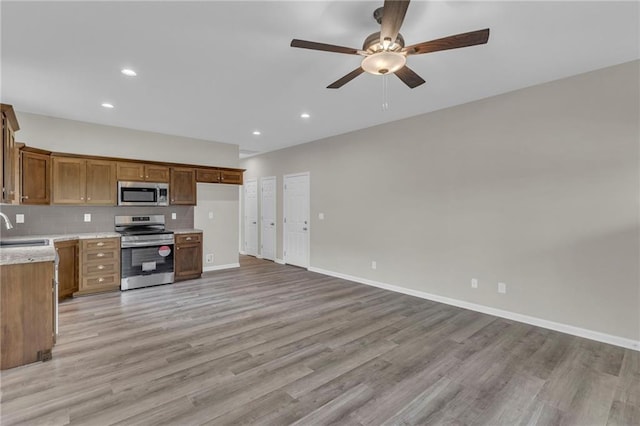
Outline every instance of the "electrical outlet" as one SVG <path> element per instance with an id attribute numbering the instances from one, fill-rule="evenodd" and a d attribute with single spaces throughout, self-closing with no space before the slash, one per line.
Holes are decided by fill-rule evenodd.
<path id="1" fill-rule="evenodd" d="M 214 255 L 212 254 L 207 254 L 206 257 L 206 263 L 213 263 L 214 261 Z"/>
<path id="2" fill-rule="evenodd" d="M 171 214 L 171 218 L 172 220 L 176 220 L 177 218 L 177 213 L 173 212 Z"/>
<path id="3" fill-rule="evenodd" d="M 318 215 L 318 219 L 320 220 L 324 220 L 324 213 L 319 213 Z"/>
<path id="4" fill-rule="evenodd" d="M 506 294 L 507 290 L 506 285 L 506 283 L 500 282 L 498 282 L 498 293 Z"/>
<path id="5" fill-rule="evenodd" d="M 16 223 L 21 224 L 19 223 L 24 223 L 24 214 L 16 214 L 15 219 Z"/>
<path id="6" fill-rule="evenodd" d="M 208 217 L 209 219 L 213 219 L 214 215 L 213 217 L 213 212 L 209 211 L 211 212 L 208 212 Z"/>
<path id="7" fill-rule="evenodd" d="M 375 270 L 377 269 L 377 263 L 376 261 L 372 261 L 371 264 L 371 268 Z"/>
<path id="8" fill-rule="evenodd" d="M 91 214 L 89 213 L 85 213 L 84 216 L 84 222 L 91 222 Z"/>
<path id="9" fill-rule="evenodd" d="M 476 278 L 472 278 L 471 281 L 471 287 L 475 289 L 476 288 L 478 288 L 478 280 Z"/>

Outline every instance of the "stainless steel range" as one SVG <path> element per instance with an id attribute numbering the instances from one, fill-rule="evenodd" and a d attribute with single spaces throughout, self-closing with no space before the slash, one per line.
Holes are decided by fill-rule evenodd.
<path id="1" fill-rule="evenodd" d="M 138 216 L 115 216 L 115 230 L 121 234 L 121 290 L 127 290 L 156 285 L 173 283 L 174 279 L 174 235 L 172 231 L 165 230 L 165 215 L 140 215 Z"/>

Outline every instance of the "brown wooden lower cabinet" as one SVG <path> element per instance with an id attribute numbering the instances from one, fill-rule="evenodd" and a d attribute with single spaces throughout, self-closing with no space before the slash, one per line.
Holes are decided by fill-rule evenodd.
<path id="1" fill-rule="evenodd" d="M 54 262 L 44 262 L 4 265 L 0 269 L 0 318 L 1 322 L 0 369 L 6 369 L 50 358 L 54 340 L 54 308 L 53 292 Z"/>
<path id="2" fill-rule="evenodd" d="M 79 276 L 79 271 L 78 267 L 79 263 L 79 247 L 78 240 L 71 240 L 67 241 L 55 242 L 55 248 L 59 257 L 58 274 L 58 301 L 74 296 L 72 295 L 79 290 L 78 278 Z"/>
<path id="3" fill-rule="evenodd" d="M 202 233 L 191 233 L 189 234 L 179 234 L 175 235 L 175 253 L 174 262 L 175 281 L 198 278 L 202 275 Z"/>
<path id="4" fill-rule="evenodd" d="M 86 239 L 80 241 L 79 268 L 79 288 L 76 294 L 80 295 L 119 290 L 120 286 L 120 238 L 106 238 Z"/>

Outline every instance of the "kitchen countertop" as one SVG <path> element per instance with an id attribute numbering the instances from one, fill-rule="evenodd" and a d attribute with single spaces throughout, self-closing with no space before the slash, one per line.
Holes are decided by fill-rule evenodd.
<path id="1" fill-rule="evenodd" d="M 0 248 L 0 265 L 4 265 L 41 262 L 54 261 L 55 257 L 55 252 L 54 243 L 61 241 L 89 239 L 98 238 L 119 238 L 120 234 L 113 232 L 96 232 L 92 233 L 79 233 L 23 236 L 11 237 L 3 238 L 3 240 L 12 241 L 43 239 L 49 240 L 49 246 L 5 247 Z"/>

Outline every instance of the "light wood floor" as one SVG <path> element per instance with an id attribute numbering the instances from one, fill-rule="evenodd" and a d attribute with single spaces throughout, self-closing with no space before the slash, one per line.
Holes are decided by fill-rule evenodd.
<path id="1" fill-rule="evenodd" d="M 313 273 L 244 256 L 241 269 L 208 273 L 202 279 L 166 286 L 80 298 L 60 304 L 60 337 L 51 360 L 2 372 L 1 424 L 151 424 L 171 424 L 368 425 L 393 424 L 502 425 L 640 425 L 640 353 Z"/>

